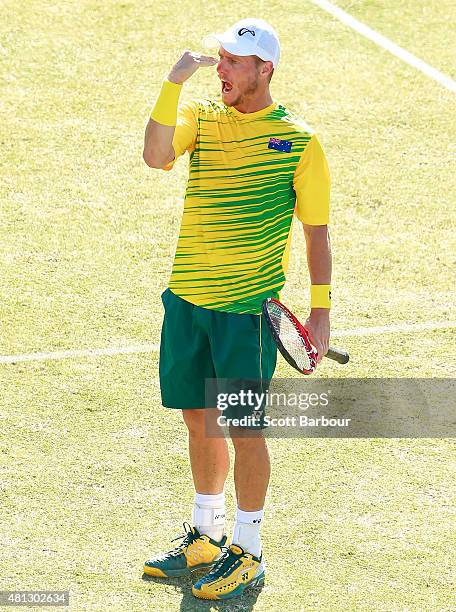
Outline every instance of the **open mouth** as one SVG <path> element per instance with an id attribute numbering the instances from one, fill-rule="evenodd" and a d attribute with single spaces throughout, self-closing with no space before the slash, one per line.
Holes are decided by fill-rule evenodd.
<path id="1" fill-rule="evenodd" d="M 232 84 L 226 81 L 222 81 L 222 93 L 229 93 L 232 89 Z"/>

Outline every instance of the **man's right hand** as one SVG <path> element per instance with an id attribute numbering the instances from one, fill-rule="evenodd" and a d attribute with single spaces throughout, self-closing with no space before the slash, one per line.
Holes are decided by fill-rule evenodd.
<path id="1" fill-rule="evenodd" d="M 198 53 L 186 50 L 170 72 L 168 76 L 168 80 L 175 83 L 182 84 L 196 72 L 198 68 L 203 67 L 212 66 L 218 63 L 218 60 L 214 57 L 202 55 Z"/>

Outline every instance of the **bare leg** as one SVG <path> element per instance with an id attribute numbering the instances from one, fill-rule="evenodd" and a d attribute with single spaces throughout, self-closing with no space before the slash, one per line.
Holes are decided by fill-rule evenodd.
<path id="1" fill-rule="evenodd" d="M 222 492 L 229 469 L 229 456 L 227 442 L 220 429 L 220 437 L 205 437 L 205 431 L 206 427 L 205 418 L 216 418 L 219 414 L 217 410 L 195 409 L 182 410 L 183 417 L 189 433 L 189 454 L 195 490 L 199 493 L 210 495 Z"/>
<path id="2" fill-rule="evenodd" d="M 230 431 L 235 450 L 234 476 L 238 508 L 248 512 L 263 509 L 270 475 L 270 463 L 268 449 L 262 432 L 231 427 Z"/>

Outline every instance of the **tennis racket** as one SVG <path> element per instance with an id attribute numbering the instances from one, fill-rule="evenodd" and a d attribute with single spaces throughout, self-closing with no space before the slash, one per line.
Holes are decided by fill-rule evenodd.
<path id="1" fill-rule="evenodd" d="M 306 374 L 310 374 L 315 371 L 317 364 L 317 352 L 310 342 L 309 336 L 307 331 L 294 315 L 281 302 L 274 298 L 268 298 L 263 303 L 262 308 L 263 314 L 278 348 L 280 352 L 287 362 L 301 373 Z M 333 348 L 329 348 L 328 352 L 325 356 L 342 364 L 346 364 L 349 360 L 349 356 L 346 352 Z"/>

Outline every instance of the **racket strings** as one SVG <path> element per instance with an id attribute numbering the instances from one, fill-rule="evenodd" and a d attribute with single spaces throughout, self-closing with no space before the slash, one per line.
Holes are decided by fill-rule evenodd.
<path id="1" fill-rule="evenodd" d="M 271 301 L 268 305 L 268 309 L 270 320 L 279 339 L 285 349 L 297 364 L 298 368 L 305 370 L 313 369 L 311 361 L 305 344 L 301 336 L 293 323 L 284 311 L 276 304 Z"/>

